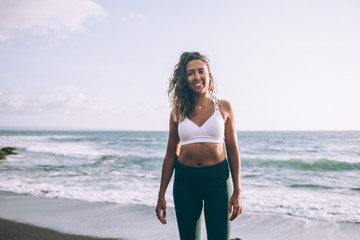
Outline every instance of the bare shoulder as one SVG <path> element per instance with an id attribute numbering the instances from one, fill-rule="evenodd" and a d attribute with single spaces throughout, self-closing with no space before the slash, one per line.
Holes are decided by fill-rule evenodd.
<path id="1" fill-rule="evenodd" d="M 170 114 L 170 120 L 171 118 L 173 123 L 177 123 L 175 113 L 176 110 L 175 109 L 171 109 Z"/>
<path id="2" fill-rule="evenodd" d="M 221 111 L 225 113 L 230 114 L 232 111 L 232 107 L 230 102 L 226 100 L 217 99 L 217 102 Z"/>

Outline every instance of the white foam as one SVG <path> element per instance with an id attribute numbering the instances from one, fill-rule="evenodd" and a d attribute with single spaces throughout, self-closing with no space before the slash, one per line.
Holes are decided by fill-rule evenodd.
<path id="1" fill-rule="evenodd" d="M 130 172 L 110 171 L 112 172 L 99 172 L 97 176 L 79 175 L 79 172 L 51 172 L 45 177 L 40 178 L 38 175 L 24 176 L 19 175 L 15 177 L 9 177 L 2 175 L 0 179 L 0 191 L 6 191 L 44 197 L 82 200 L 92 202 L 106 202 L 126 204 L 141 204 L 154 206 L 156 203 L 156 189 L 158 188 L 159 178 L 156 174 L 150 172 L 146 173 L 134 171 Z"/>
<path id="2" fill-rule="evenodd" d="M 178 234 L 174 209 L 171 207 L 167 207 L 167 220 L 168 224 L 164 226 L 157 221 L 154 211 L 154 207 L 134 205 L 91 203 L 80 201 L 75 201 L 60 199 L 41 198 L 0 192 L 0 204 L 2 208 L 0 212 L 0 218 L 9 219 L 16 221 L 52 229 L 62 232 L 70 233 L 80 235 L 86 235 L 125 239 L 134 239 L 165 240 L 178 238 Z M 310 239 L 323 240 L 336 240 L 340 239 L 353 240 L 359 240 L 360 228 L 355 224 L 341 224 L 333 222 L 320 221 L 294 217 L 269 214 L 250 214 L 246 212 L 240 215 L 231 225 L 231 239 L 236 238 L 258 240 L 262 239 L 291 240 L 306 240 Z M 202 220 L 201 235 L 202 240 L 207 239 L 204 223 Z"/>
<path id="3" fill-rule="evenodd" d="M 27 147 L 26 148 L 27 151 L 39 153 L 45 153 L 58 155 L 69 156 L 86 156 L 91 155 L 96 156 L 100 156 L 102 153 L 93 146 L 95 145 L 84 143 L 55 143 L 48 142 L 44 143 L 34 143 Z"/>
<path id="4" fill-rule="evenodd" d="M 0 173 L 0 190 L 21 193 L 50 198 L 61 198 L 82 200 L 90 202 L 107 202 L 127 204 L 140 204 L 154 206 L 157 200 L 157 194 L 160 182 L 161 166 L 166 147 L 166 136 L 162 141 L 136 134 L 103 136 L 95 134 L 75 135 L 58 135 L 52 133 L 42 136 L 0 136 L 0 145 L 13 146 L 19 148 L 19 155 L 8 155 L 8 161 L 0 163 L 5 170 Z M 318 147 L 312 143 L 311 147 L 306 148 L 305 140 L 291 140 L 289 144 L 285 141 L 279 142 L 259 139 L 245 146 L 246 152 L 241 155 L 244 160 L 242 176 L 243 203 L 245 212 L 261 212 L 314 218 L 329 221 L 360 222 L 360 212 L 359 191 L 351 190 L 357 188 L 356 182 L 359 178 L 359 173 L 355 168 L 345 172 L 334 173 L 329 170 L 311 172 L 307 167 L 298 169 L 296 164 L 288 160 L 290 166 L 274 164 L 274 160 L 281 160 L 298 159 L 303 162 L 311 164 L 326 156 L 335 156 L 340 155 L 342 147 L 331 149 L 332 144 Z M 173 207 L 172 190 L 172 183 L 170 183 L 167 192 L 168 205 Z M 344 158 L 326 158 L 340 161 L 359 153 L 355 148 L 352 153 L 346 152 Z M 79 141 L 71 141 L 79 137 Z M 345 179 L 342 174 L 347 174 Z"/>
<path id="5" fill-rule="evenodd" d="M 348 222 L 360 222 L 360 202 L 356 201 L 356 196 L 347 195 L 348 201 L 345 200 L 343 194 L 337 194 L 333 192 L 324 192 L 317 194 L 312 194 L 310 195 L 308 191 L 298 189 L 294 190 L 280 188 L 276 190 L 272 189 L 264 189 L 260 191 L 257 189 L 247 189 L 243 192 L 243 196 L 244 209 L 247 209 L 252 212 L 282 214 L 316 219 L 329 221 Z"/>

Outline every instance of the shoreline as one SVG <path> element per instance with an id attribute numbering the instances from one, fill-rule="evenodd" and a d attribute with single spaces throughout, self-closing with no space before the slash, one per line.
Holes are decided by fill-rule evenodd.
<path id="1" fill-rule="evenodd" d="M 122 240 L 118 238 L 99 238 L 79 235 L 75 235 L 58 232 L 50 229 L 44 228 L 22 223 L 20 223 L 3 219 L 0 218 L 0 239 L 15 240 L 21 240 L 25 239 L 32 240 L 49 240 L 47 239 L 56 240 Z"/>
<path id="2" fill-rule="evenodd" d="M 11 240 L 26 239 L 32 240 L 39 239 L 91 240 L 140 239 L 156 240 L 169 239 L 179 239 L 174 209 L 169 207 L 167 213 L 168 224 L 164 226 L 158 222 L 153 207 L 138 205 L 126 205 L 107 203 L 94 203 L 75 200 L 39 197 L 0 191 L 0 239 L 7 239 Z M 282 215 L 243 212 L 232 224 L 231 231 L 231 239 L 238 238 L 245 240 L 275 239 L 280 240 L 338 240 L 342 239 L 357 240 L 360 233 L 360 224 L 350 223 L 339 223 Z M 206 240 L 206 232 L 204 222 L 204 217 L 202 217 L 202 239 Z M 5 238 L 4 234 L 9 234 Z M 40 235 L 34 236 L 35 233 Z"/>
<path id="3" fill-rule="evenodd" d="M 157 239 L 161 240 L 170 239 L 176 239 L 178 234 L 174 211 L 170 207 L 168 213 L 168 221 L 172 222 L 165 227 L 156 219 L 154 208 L 140 205 L 125 205 L 110 203 L 88 202 L 78 200 L 38 197 L 25 194 L 19 194 L 0 191 L 0 219 L 4 219 L 14 222 L 52 230 L 61 233 L 99 238 L 118 239 Z"/>

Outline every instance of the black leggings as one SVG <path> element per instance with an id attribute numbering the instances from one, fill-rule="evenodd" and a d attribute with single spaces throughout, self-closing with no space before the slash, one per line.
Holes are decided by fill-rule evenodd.
<path id="1" fill-rule="evenodd" d="M 180 237 L 181 240 L 201 240 L 201 213 L 204 204 L 204 209 L 206 228 L 208 240 L 229 240 L 230 236 L 230 226 L 228 208 L 230 193 L 231 189 L 229 181 L 229 173 L 228 162 L 226 159 L 222 162 L 212 166 L 198 168 L 186 166 L 180 163 L 176 159 L 175 168 L 175 177 L 173 191 L 176 215 Z"/>

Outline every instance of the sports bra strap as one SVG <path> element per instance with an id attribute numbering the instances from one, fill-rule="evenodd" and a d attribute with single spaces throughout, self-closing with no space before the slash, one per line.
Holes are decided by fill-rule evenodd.
<path id="1" fill-rule="evenodd" d="M 214 108 L 215 112 L 217 110 L 219 110 L 219 108 L 218 104 L 213 96 L 212 100 L 213 99 Z"/>

